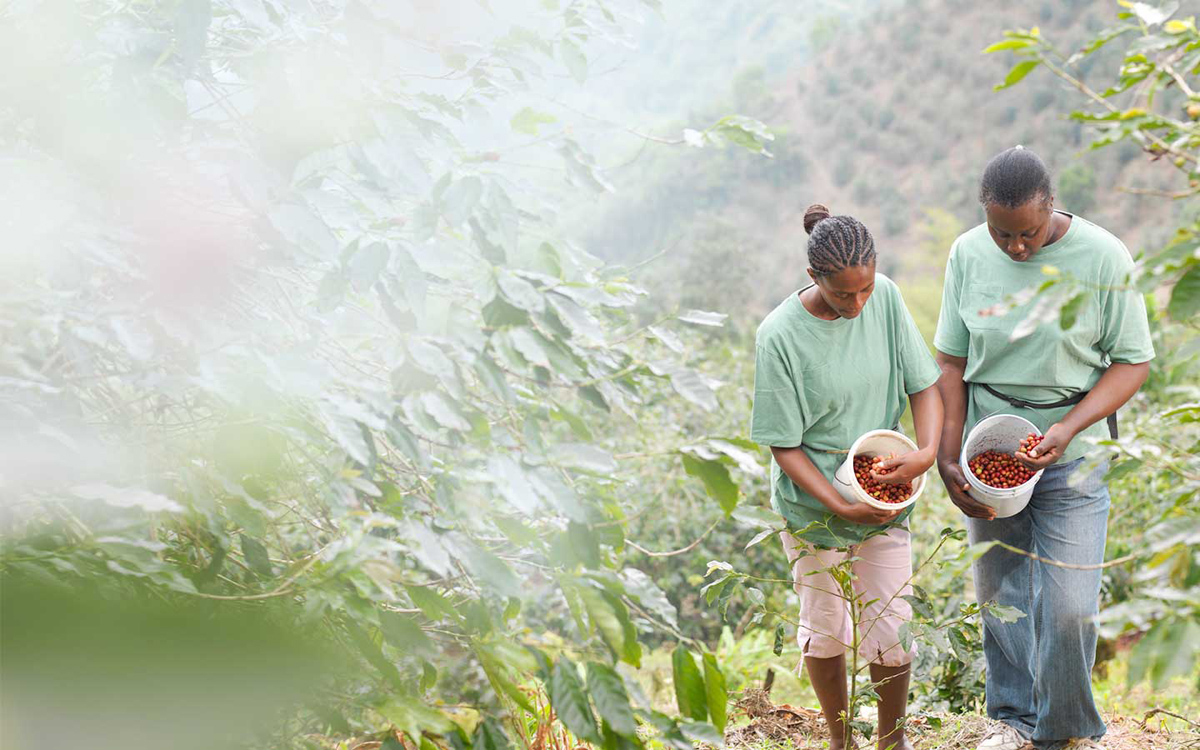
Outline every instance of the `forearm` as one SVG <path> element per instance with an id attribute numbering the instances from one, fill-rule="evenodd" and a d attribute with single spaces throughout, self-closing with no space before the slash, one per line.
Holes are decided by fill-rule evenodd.
<path id="1" fill-rule="evenodd" d="M 964 379 L 966 359 L 959 357 L 955 357 L 938 352 L 936 359 L 943 372 L 936 385 L 942 401 L 944 414 L 938 452 L 938 463 L 957 463 L 960 454 L 963 428 L 966 420 L 967 402 L 967 385 Z"/>
<path id="2" fill-rule="evenodd" d="M 944 413 L 941 395 L 936 384 L 909 396 L 917 439 L 918 451 L 926 456 L 930 465 L 936 460 L 938 449 L 942 436 Z"/>
<path id="3" fill-rule="evenodd" d="M 834 512 L 845 502 L 826 478 L 800 447 L 782 448 L 772 446 L 771 452 L 780 468 L 794 483 Z"/>
<path id="4" fill-rule="evenodd" d="M 1136 364 L 1116 363 L 1109 366 L 1100 379 L 1085 398 L 1070 411 L 1060 422 L 1073 435 L 1077 435 L 1088 427 L 1112 414 L 1129 400 L 1135 394 L 1145 381 L 1149 372 L 1149 362 Z"/>

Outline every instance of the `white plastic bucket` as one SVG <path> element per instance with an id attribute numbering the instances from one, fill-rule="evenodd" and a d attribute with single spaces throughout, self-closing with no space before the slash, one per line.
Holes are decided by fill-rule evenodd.
<path id="1" fill-rule="evenodd" d="M 833 484 L 843 498 L 852 503 L 862 502 L 879 509 L 890 510 L 907 507 L 913 504 L 921 494 L 926 484 L 926 475 L 922 474 L 913 480 L 913 492 L 906 501 L 899 503 L 889 503 L 878 500 L 867 493 L 858 482 L 853 467 L 853 460 L 856 455 L 863 454 L 870 456 L 895 454 L 899 455 L 917 450 L 917 445 L 903 434 L 890 430 L 873 430 L 859 437 L 851 447 L 848 456 L 836 471 Z"/>
<path id="2" fill-rule="evenodd" d="M 996 488 L 985 484 L 972 473 L 968 462 L 978 454 L 991 450 L 1011 454 L 1016 452 L 1020 445 L 1020 441 L 1032 433 L 1041 433 L 1030 421 L 1014 415 L 998 414 L 983 419 L 972 428 L 965 440 L 960 458 L 960 464 L 970 486 L 971 497 L 996 509 L 996 518 L 1006 518 L 1019 513 L 1028 503 L 1043 472 L 1039 470 L 1031 479 L 1014 488 Z"/>

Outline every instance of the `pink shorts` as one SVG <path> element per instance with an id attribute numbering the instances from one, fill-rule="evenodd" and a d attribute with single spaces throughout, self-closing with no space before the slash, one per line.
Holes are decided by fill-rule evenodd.
<path id="1" fill-rule="evenodd" d="M 797 638 L 803 654 L 818 658 L 829 658 L 844 654 L 854 643 L 849 609 L 838 585 L 826 569 L 852 556 L 859 558 L 852 563 L 852 586 L 863 607 L 859 628 L 859 655 L 868 662 L 888 666 L 901 666 L 911 662 L 916 652 L 914 645 L 907 652 L 901 646 L 898 633 L 900 626 L 912 618 L 911 605 L 900 596 L 911 594 L 912 563 L 910 533 L 904 529 L 896 528 L 846 549 L 836 550 L 818 549 L 798 541 L 785 531 L 781 535 L 792 572 L 795 589 L 801 599 Z"/>

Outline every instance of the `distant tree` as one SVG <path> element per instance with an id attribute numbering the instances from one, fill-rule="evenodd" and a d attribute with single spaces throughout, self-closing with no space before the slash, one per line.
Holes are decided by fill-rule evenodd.
<path id="1" fill-rule="evenodd" d="M 1094 171 L 1090 165 L 1083 162 L 1076 162 L 1059 172 L 1057 193 L 1060 205 L 1071 212 L 1079 214 L 1086 214 L 1094 207 L 1096 200 L 1096 179 Z"/>

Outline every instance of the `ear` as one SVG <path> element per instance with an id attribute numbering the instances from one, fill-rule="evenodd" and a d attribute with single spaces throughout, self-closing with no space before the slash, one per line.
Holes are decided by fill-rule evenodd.
<path id="1" fill-rule="evenodd" d="M 818 281 L 818 276 L 810 266 L 806 270 L 810 278 L 814 283 Z"/>

